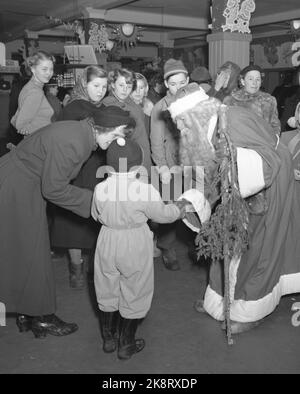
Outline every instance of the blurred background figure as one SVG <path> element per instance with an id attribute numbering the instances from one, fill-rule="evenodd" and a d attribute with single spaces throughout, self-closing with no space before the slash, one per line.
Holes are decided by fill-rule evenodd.
<path id="1" fill-rule="evenodd" d="M 62 109 L 62 105 L 60 101 L 57 96 L 58 92 L 58 87 L 57 82 L 54 78 L 50 78 L 52 79 L 44 86 L 44 89 L 46 97 L 54 112 L 53 116 L 51 118 L 52 123 L 58 119 Z"/>
<path id="2" fill-rule="evenodd" d="M 276 98 L 279 118 L 280 119 L 282 115 L 284 110 L 284 106 L 286 98 L 291 96 L 297 91 L 298 87 L 297 85 L 294 85 L 294 77 L 293 72 L 288 72 L 285 76 L 281 84 L 274 89 L 272 93 L 272 97 L 273 96 Z"/>
<path id="3" fill-rule="evenodd" d="M 135 85 L 130 95 L 131 99 L 138 105 L 142 108 L 145 116 L 145 124 L 148 135 L 148 138 L 150 135 L 150 118 L 152 110 L 154 105 L 151 101 L 147 96 L 149 90 L 149 86 L 147 81 L 143 74 L 137 73 L 135 73 L 135 78 L 136 80 Z"/>
<path id="4" fill-rule="evenodd" d="M 150 132 L 151 116 L 152 110 L 154 106 L 153 102 L 147 97 L 149 90 L 149 86 L 145 76 L 139 73 L 135 73 L 135 80 L 136 78 L 135 86 L 133 90 L 130 95 L 133 101 L 138 105 L 142 107 L 145 117 L 145 124 L 146 130 L 148 134 L 149 142 L 150 144 Z M 158 224 L 149 221 L 149 225 L 154 234 L 153 243 L 153 253 L 155 258 L 159 257 L 161 256 L 161 252 L 159 248 L 157 248 L 157 239 L 155 231 L 158 229 Z"/>
<path id="5" fill-rule="evenodd" d="M 153 104 L 154 105 L 164 97 L 166 93 L 166 87 L 165 87 L 163 75 L 159 72 L 155 72 L 153 75 L 148 78 L 149 83 L 149 87 L 148 98 Z"/>
<path id="6" fill-rule="evenodd" d="M 207 93 L 210 97 L 214 97 L 218 99 L 222 102 L 226 96 L 230 95 L 234 90 L 238 89 L 239 76 L 241 70 L 239 66 L 231 61 L 226 61 L 219 69 L 216 78 L 211 89 Z"/>
<path id="7" fill-rule="evenodd" d="M 289 118 L 294 116 L 296 109 L 297 106 L 300 101 L 300 67 L 298 67 L 295 71 L 293 77 L 293 86 L 294 90 L 285 99 L 284 103 L 284 107 L 281 118 L 280 117 L 282 127 L 282 131 L 291 130 L 293 130 L 292 129 L 287 122 L 288 122 Z"/>
<path id="8" fill-rule="evenodd" d="M 202 66 L 197 66 L 192 72 L 190 76 L 191 82 L 195 82 L 198 83 L 201 88 L 206 92 L 208 92 L 211 88 L 212 79 L 210 74 L 206 67 Z"/>
<path id="9" fill-rule="evenodd" d="M 71 92 L 72 94 L 73 87 L 69 87 L 67 88 L 63 87 L 59 87 L 58 90 L 57 96 L 61 103 L 64 108 L 68 103 L 71 97 Z"/>

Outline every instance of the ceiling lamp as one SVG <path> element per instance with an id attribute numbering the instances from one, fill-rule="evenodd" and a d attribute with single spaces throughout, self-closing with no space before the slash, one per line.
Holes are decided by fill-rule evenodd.
<path id="1" fill-rule="evenodd" d="M 130 23 L 123 23 L 125 24 L 116 25 L 112 25 L 113 29 L 112 34 L 115 36 L 113 37 L 121 46 L 125 46 L 126 51 L 128 47 L 132 47 L 136 46 L 137 41 L 139 41 L 141 37 L 140 31 L 142 28 Z"/>
<path id="2" fill-rule="evenodd" d="M 133 34 L 135 29 L 135 25 L 130 23 L 125 23 L 120 26 L 120 28 L 122 33 L 127 37 L 131 37 Z"/>
<path id="3" fill-rule="evenodd" d="M 290 22 L 291 26 L 291 30 L 295 33 L 300 33 L 300 20 L 293 20 Z"/>

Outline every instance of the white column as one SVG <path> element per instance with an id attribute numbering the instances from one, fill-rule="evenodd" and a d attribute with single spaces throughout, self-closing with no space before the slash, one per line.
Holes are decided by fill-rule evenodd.
<path id="1" fill-rule="evenodd" d="M 252 34 L 237 33 L 221 32 L 216 32 L 218 33 L 213 33 L 207 36 L 207 40 L 209 44 L 209 71 L 213 78 L 215 76 L 218 69 L 221 65 L 227 61 L 231 61 L 243 68 L 249 65 L 250 55 L 250 43 L 252 40 Z"/>
<path id="2" fill-rule="evenodd" d="M 6 48 L 4 43 L 0 42 L 0 66 L 6 66 Z"/>

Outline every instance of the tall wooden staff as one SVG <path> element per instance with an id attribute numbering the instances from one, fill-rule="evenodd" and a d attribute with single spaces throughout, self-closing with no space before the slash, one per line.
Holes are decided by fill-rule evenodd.
<path id="1" fill-rule="evenodd" d="M 239 229 L 234 222 L 235 213 L 238 203 L 241 209 L 245 204 L 243 199 L 240 194 L 238 186 L 238 181 L 236 167 L 236 160 L 235 149 L 231 141 L 228 133 L 227 114 L 227 110 L 225 105 L 221 105 L 219 112 L 219 132 L 221 145 L 224 145 L 224 156 L 221 165 L 221 189 L 223 191 L 221 199 L 221 203 L 226 209 L 226 213 L 224 216 L 223 226 L 224 234 L 223 246 L 224 266 L 224 311 L 228 344 L 233 345 L 231 330 L 230 307 L 231 302 L 230 291 L 230 265 L 233 258 L 240 257 L 244 246 L 244 240 L 239 238 Z M 237 236 L 235 240 L 232 246 L 232 231 L 235 231 Z M 244 227 L 248 225 L 248 219 L 247 210 L 245 210 L 247 220 L 244 223 Z"/>

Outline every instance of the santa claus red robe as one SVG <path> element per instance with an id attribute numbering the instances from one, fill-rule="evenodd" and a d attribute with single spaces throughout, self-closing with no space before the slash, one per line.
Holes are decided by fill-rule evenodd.
<path id="1" fill-rule="evenodd" d="M 261 158 L 259 166 L 254 167 L 250 164 L 239 168 L 239 180 L 247 189 L 247 181 L 253 182 L 253 175 L 257 177 L 259 188 L 264 188 L 267 208 L 265 213 L 258 215 L 251 214 L 249 226 L 250 240 L 248 251 L 231 262 L 230 273 L 232 304 L 231 302 L 231 319 L 240 322 L 252 322 L 262 319 L 275 309 L 283 295 L 300 292 L 300 210 L 299 195 L 293 173 L 291 156 L 286 146 L 279 142 L 267 123 L 246 109 L 235 107 L 228 107 L 228 123 L 230 136 L 235 146 L 248 149 Z M 206 290 L 204 302 L 204 308 L 213 317 L 218 320 L 224 320 L 224 306 L 223 297 L 224 291 L 223 272 L 224 268 L 222 263 L 211 265 L 209 285 Z"/>

